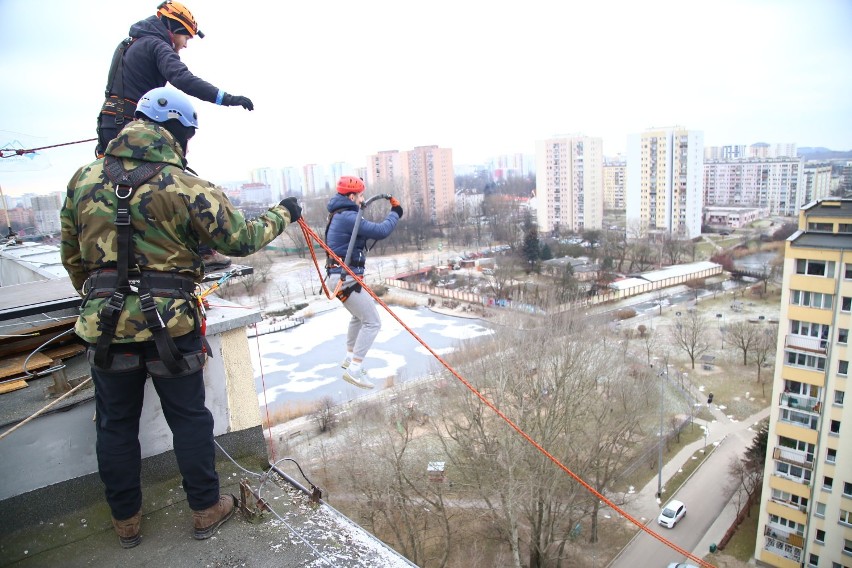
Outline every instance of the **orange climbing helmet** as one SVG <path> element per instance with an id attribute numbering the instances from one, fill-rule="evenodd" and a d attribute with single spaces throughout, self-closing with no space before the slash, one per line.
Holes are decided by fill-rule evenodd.
<path id="1" fill-rule="evenodd" d="M 157 16 L 161 18 L 166 17 L 175 21 L 185 28 L 191 37 L 197 36 L 202 39 L 205 35 L 200 31 L 193 15 L 183 4 L 170 0 L 166 0 L 157 7 Z"/>
<path id="2" fill-rule="evenodd" d="M 344 195 L 363 192 L 365 189 L 364 181 L 360 178 L 355 176 L 342 176 L 339 180 L 337 186 L 337 193 Z"/>

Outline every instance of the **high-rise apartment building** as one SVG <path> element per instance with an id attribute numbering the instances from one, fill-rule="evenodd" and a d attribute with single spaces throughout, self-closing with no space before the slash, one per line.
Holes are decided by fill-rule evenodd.
<path id="1" fill-rule="evenodd" d="M 407 199 L 408 189 L 409 172 L 408 151 L 388 150 L 390 151 L 381 151 L 367 158 L 368 165 L 366 183 L 378 191 L 399 195 L 404 195 L 403 207 L 412 205 Z"/>
<path id="2" fill-rule="evenodd" d="M 799 211 L 799 231 L 789 238 L 786 244 L 777 355 L 755 558 L 766 565 L 782 568 L 843 568 L 852 565 L 852 404 L 845 404 L 845 393 L 849 387 L 849 334 L 852 324 L 852 200 L 838 199 L 812 202 Z"/>
<path id="3" fill-rule="evenodd" d="M 747 147 L 744 145 L 727 145 L 723 146 L 706 146 L 704 152 L 705 161 L 710 160 L 727 160 L 742 159 L 747 157 Z"/>
<path id="4" fill-rule="evenodd" d="M 59 192 L 46 195 L 37 195 L 32 198 L 32 206 L 34 218 L 34 227 L 42 234 L 58 234 L 61 229 L 60 218 L 59 213 L 63 203 L 62 195 Z"/>
<path id="5" fill-rule="evenodd" d="M 628 236 L 638 237 L 651 232 L 663 232 L 687 238 L 692 238 L 700 235 L 701 226 L 703 165 L 703 132 L 679 127 L 670 127 L 650 130 L 628 136 L 627 151 L 627 179 L 626 204 Z"/>
<path id="6" fill-rule="evenodd" d="M 803 199 L 803 203 L 807 203 L 829 197 L 831 195 L 832 167 L 831 163 L 805 163 L 802 169 L 803 173 L 801 182 L 800 193 Z"/>
<path id="7" fill-rule="evenodd" d="M 802 188 L 803 162 L 798 158 L 751 158 L 743 160 L 723 161 L 709 161 L 704 163 L 704 205 L 727 206 L 740 206 L 768 208 L 771 215 L 795 216 L 801 206 L 807 202 Z"/>
<path id="8" fill-rule="evenodd" d="M 305 182 L 305 197 L 314 197 L 323 195 L 329 189 L 326 185 L 326 180 L 323 168 L 316 164 L 308 164 L 303 167 L 303 178 Z"/>
<path id="9" fill-rule="evenodd" d="M 368 157 L 367 183 L 378 191 L 393 194 L 402 202 L 406 215 L 412 214 L 412 218 L 422 218 L 430 222 L 445 223 L 454 209 L 455 195 L 455 184 L 452 155 L 452 150 L 432 145 L 417 147 L 409 151 L 382 151 Z"/>
<path id="10" fill-rule="evenodd" d="M 409 198 L 414 213 L 421 211 L 425 219 L 438 223 L 447 223 L 450 215 L 454 210 L 455 192 L 455 182 L 452 155 L 452 150 L 435 146 L 420 146 L 408 152 Z"/>
<path id="11" fill-rule="evenodd" d="M 604 201 L 602 139 L 598 137 L 573 136 L 552 138 L 536 142 L 536 173 L 537 217 L 538 229 L 543 235 L 564 230 L 573 231 L 593 230 L 602 228 Z"/>
<path id="12" fill-rule="evenodd" d="M 285 197 L 284 192 L 284 185 L 282 173 L 281 169 L 265 167 L 252 170 L 250 174 L 252 184 L 262 184 L 268 186 L 270 190 L 270 198 L 273 200 L 279 200 Z"/>
<path id="13" fill-rule="evenodd" d="M 626 163 L 622 160 L 605 160 L 603 166 L 603 177 L 604 209 L 625 210 L 625 193 Z"/>

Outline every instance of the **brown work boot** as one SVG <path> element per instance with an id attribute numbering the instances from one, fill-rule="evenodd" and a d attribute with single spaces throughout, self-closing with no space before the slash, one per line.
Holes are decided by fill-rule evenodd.
<path id="1" fill-rule="evenodd" d="M 141 517 L 141 510 L 128 519 L 119 521 L 112 517 L 112 523 L 117 534 L 118 534 L 121 546 L 126 549 L 137 546 L 141 541 L 140 529 Z"/>
<path id="2" fill-rule="evenodd" d="M 233 514 L 236 508 L 237 500 L 235 496 L 229 494 L 227 495 L 220 495 L 218 502 L 214 505 L 202 511 L 193 511 L 194 529 L 194 538 L 200 540 L 206 539 L 212 536 L 222 524 L 226 522 Z"/>
<path id="3" fill-rule="evenodd" d="M 232 262 L 231 258 L 220 253 L 214 250 L 210 250 L 210 252 L 202 254 L 202 259 L 206 271 L 210 271 L 227 268 Z"/>

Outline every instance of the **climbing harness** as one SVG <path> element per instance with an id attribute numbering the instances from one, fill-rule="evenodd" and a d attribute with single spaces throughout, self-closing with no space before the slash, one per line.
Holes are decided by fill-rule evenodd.
<path id="1" fill-rule="evenodd" d="M 118 199 L 115 222 L 117 231 L 117 263 L 115 269 L 104 269 L 94 272 L 85 282 L 83 288 L 83 307 L 90 298 L 109 298 L 99 312 L 98 328 L 101 333 L 94 348 L 89 350 L 89 360 L 96 368 L 109 369 L 114 368 L 114 357 L 110 356 L 109 349 L 128 295 L 137 294 L 147 328 L 151 331 L 161 362 L 148 361 L 149 371 L 156 376 L 183 376 L 202 368 L 210 351 L 201 335 L 203 323 L 199 321 L 200 313 L 195 309 L 195 281 L 189 276 L 164 272 L 142 271 L 136 265 L 133 279 L 129 278 L 129 266 L 132 259 L 132 231 L 130 213 L 130 201 L 135 190 L 162 170 L 168 164 L 162 163 L 144 163 L 132 171 L 125 170 L 120 161 L 109 155 L 104 161 L 104 170 L 107 176 L 115 185 L 115 194 Z M 184 355 L 177 349 L 156 307 L 155 297 L 183 298 L 191 308 L 192 316 L 195 321 L 195 329 L 204 342 L 204 349 L 200 352 Z"/>

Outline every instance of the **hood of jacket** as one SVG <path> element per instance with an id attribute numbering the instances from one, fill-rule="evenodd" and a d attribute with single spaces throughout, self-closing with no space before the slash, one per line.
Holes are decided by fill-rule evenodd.
<path id="1" fill-rule="evenodd" d="M 167 28 L 163 22 L 155 15 L 137 22 L 130 27 L 129 36 L 135 38 L 150 36 L 159 38 L 171 45 L 172 41 Z"/>
<path id="2" fill-rule="evenodd" d="M 358 211 L 358 205 L 350 200 L 345 195 L 337 194 L 331 198 L 327 204 L 327 209 L 329 213 L 339 210 L 347 210 Z"/>
<path id="3" fill-rule="evenodd" d="M 158 163 L 166 163 L 184 169 L 186 162 L 183 149 L 170 132 L 164 127 L 156 123 L 142 119 L 138 119 L 129 123 L 107 147 L 105 154 L 121 158 Z"/>

